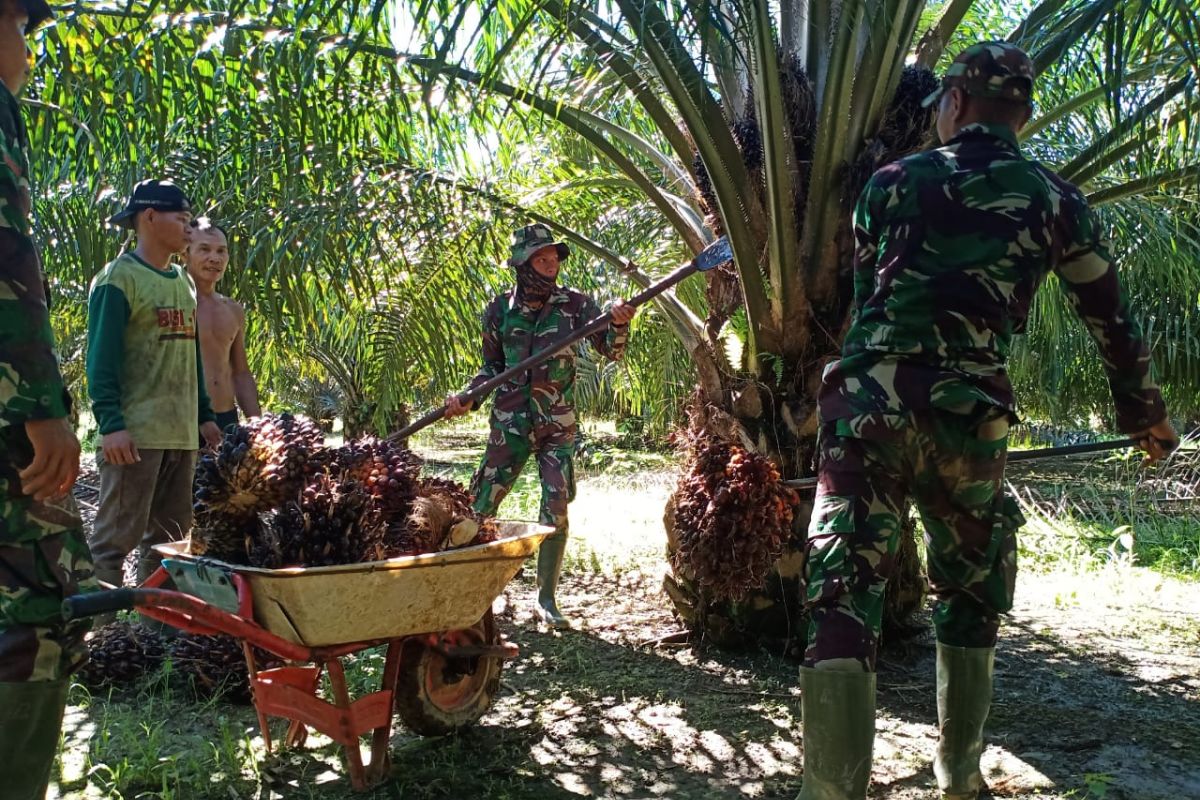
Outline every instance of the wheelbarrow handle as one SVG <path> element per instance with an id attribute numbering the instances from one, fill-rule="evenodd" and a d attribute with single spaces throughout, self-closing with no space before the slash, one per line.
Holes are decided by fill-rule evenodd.
<path id="1" fill-rule="evenodd" d="M 480 385 L 457 396 L 464 402 L 473 402 L 484 397 L 513 377 L 546 361 L 565 348 L 608 327 L 612 319 L 611 312 L 606 312 L 583 326 L 549 345 L 543 350 L 526 358 Z M 708 271 L 733 258 L 728 239 L 720 237 L 689 262 L 675 270 L 666 277 L 625 301 L 628 306 L 637 307 L 647 302 L 698 271 Z M 402 429 L 388 436 L 388 440 L 404 439 L 445 417 L 446 410 L 444 406 L 431 411 Z"/>
<path id="2" fill-rule="evenodd" d="M 185 631 L 206 635 L 225 634 L 265 649 L 289 661 L 310 661 L 316 655 L 336 654 L 339 648 L 310 648 L 284 639 L 269 632 L 252 620 L 213 605 L 200 598 L 179 591 L 154 588 L 122 588 L 72 596 L 65 599 L 62 605 L 62 616 L 68 620 L 121 610 L 136 609 L 144 615 Z M 356 643 L 359 649 L 368 644 Z"/>
<path id="3" fill-rule="evenodd" d="M 133 609 L 136 601 L 136 590 L 128 588 L 122 588 L 113 590 L 101 591 L 71 596 L 65 599 L 62 604 L 62 616 L 68 621 L 101 614 Z"/>

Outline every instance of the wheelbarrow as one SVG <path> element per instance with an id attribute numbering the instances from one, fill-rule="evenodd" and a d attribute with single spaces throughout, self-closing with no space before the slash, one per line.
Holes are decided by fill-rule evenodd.
<path id="1" fill-rule="evenodd" d="M 164 557 L 163 566 L 140 587 L 76 595 L 63 602 L 67 619 L 129 609 L 184 631 L 203 635 L 228 634 L 242 642 L 253 700 L 267 753 L 273 752 L 269 718 L 278 717 L 288 720 L 283 746 L 302 747 L 310 729 L 326 735 L 343 746 L 353 788 L 361 792 L 385 780 L 390 770 L 389 742 L 394 714 L 419 736 L 443 735 L 475 723 L 488 710 L 498 690 L 502 661 L 519 655 L 516 645 L 501 640 L 490 609 L 494 600 L 553 528 L 528 523 L 500 522 L 502 539 L 482 545 L 369 563 L 310 568 L 258 569 L 187 554 L 185 542 L 155 546 Z M 380 689 L 352 700 L 347 689 L 343 658 L 376 645 L 387 647 Z M 262 669 L 254 647 L 285 660 L 286 666 Z M 364 762 L 359 737 L 371 734 L 370 762 Z M 328 676 L 332 699 L 323 699 L 319 693 L 323 673 Z M 162 589 L 170 578 L 179 590 Z"/>

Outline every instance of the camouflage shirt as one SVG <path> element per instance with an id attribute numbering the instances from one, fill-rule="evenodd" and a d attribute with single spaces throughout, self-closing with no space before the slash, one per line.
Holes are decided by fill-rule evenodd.
<path id="1" fill-rule="evenodd" d="M 967 126 L 945 146 L 889 164 L 871 178 L 855 208 L 854 315 L 839 359 L 827 366 L 819 406 L 822 421 L 851 420 L 868 415 L 894 415 L 927 408 L 961 409 L 978 400 L 1015 411 L 1014 396 L 1005 367 L 1014 334 L 1023 333 L 1034 293 L 1051 269 L 1098 346 L 1116 406 L 1118 428 L 1126 432 L 1142 431 L 1166 417 L 1164 403 L 1150 373 L 1150 359 L 1094 217 L 1079 189 L 1021 154 L 1009 129 L 978 124 Z"/>
<path id="2" fill-rule="evenodd" d="M 594 300 L 579 292 L 561 287 L 553 290 L 547 302 L 536 310 L 517 301 L 515 290 L 494 298 L 483 312 L 482 367 L 467 387 L 473 389 L 529 356 L 545 349 L 555 341 L 580 328 L 603 313 Z M 575 428 L 574 390 L 576 378 L 576 350 L 569 346 L 544 363 L 511 379 L 499 388 L 492 414 L 492 423 L 523 434 L 533 432 L 541 439 L 547 436 L 565 439 L 574 436 Z M 627 338 L 628 326 L 609 325 L 608 329 L 587 338 L 603 356 L 616 360 L 622 356 Z"/>
<path id="3" fill-rule="evenodd" d="M 59 369 L 49 318 L 48 289 L 31 236 L 30 216 L 31 208 L 27 135 L 16 99 L 0 81 L 0 426 L 21 425 L 28 420 L 66 417 L 69 401 Z"/>

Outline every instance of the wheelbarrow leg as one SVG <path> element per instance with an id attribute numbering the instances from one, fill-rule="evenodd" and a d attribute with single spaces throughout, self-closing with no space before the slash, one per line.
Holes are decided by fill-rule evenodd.
<path id="1" fill-rule="evenodd" d="M 285 746 L 292 749 L 302 749 L 307 741 L 308 728 L 300 720 L 292 720 L 285 735 Z"/>
<path id="2" fill-rule="evenodd" d="M 358 735 L 354 729 L 351 703 L 340 658 L 333 658 L 325 664 L 330 680 L 335 705 L 340 712 L 338 723 L 346 740 L 345 749 L 353 790 L 364 791 L 368 786 Z"/>
<path id="3" fill-rule="evenodd" d="M 307 740 L 309 731 L 309 727 L 297 719 L 291 721 L 286 732 L 284 740 L 284 746 L 291 749 L 299 750 L 305 747 Z M 314 685 L 319 684 L 320 678 L 320 670 L 324 665 L 318 662 L 316 666 L 318 670 L 317 676 L 314 679 Z"/>
<path id="4" fill-rule="evenodd" d="M 368 770 L 368 778 L 373 783 L 380 782 L 386 778 L 391 769 L 390 750 L 390 741 L 394 711 L 394 693 L 398 675 L 402 651 L 403 639 L 394 639 L 389 642 L 386 657 L 381 689 L 389 693 L 388 704 L 388 715 L 385 723 L 374 730 L 371 749 L 371 760 Z"/>
<path id="5" fill-rule="evenodd" d="M 257 664 L 252 645 L 243 639 L 242 644 L 244 657 L 248 668 L 248 676 L 251 692 L 252 701 L 254 705 L 263 739 L 266 753 L 272 754 L 272 741 L 267 717 L 260 707 L 255 696 L 255 679 L 258 673 Z"/>

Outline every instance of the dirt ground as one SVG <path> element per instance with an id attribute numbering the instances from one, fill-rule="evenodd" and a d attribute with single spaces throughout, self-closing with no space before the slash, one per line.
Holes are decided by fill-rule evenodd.
<path id="1" fill-rule="evenodd" d="M 662 528 L 652 523 L 670 480 L 629 476 L 584 479 L 572 524 L 580 532 L 561 592 L 564 608 L 578 620 L 578 630 L 559 633 L 537 627 L 530 612 L 534 594 L 530 564 L 496 604 L 501 631 L 522 650 L 520 658 L 507 664 L 494 708 L 474 728 L 448 739 L 421 739 L 400 728 L 392 737 L 393 778 L 365 796 L 353 794 L 332 742 L 313 736 L 306 750 L 265 757 L 251 710 L 239 706 L 190 706 L 176 698 L 156 699 L 154 709 L 138 709 L 139 700 L 92 699 L 68 712 L 59 796 L 147 798 L 495 798 L 793 798 L 799 789 L 803 745 L 795 663 L 763 654 L 732 654 L 673 641 L 678 628 L 659 589 L 661 565 L 639 554 L 662 552 Z M 1002 633 L 984 768 L 995 798 L 1200 799 L 1200 592 L 1195 584 L 1126 564 L 1094 570 L 1040 572 L 1029 565 L 1019 580 L 1017 606 Z M 930 764 L 936 741 L 933 638 L 928 632 L 884 653 L 879 678 L 878 721 L 871 797 L 904 800 L 936 797 Z M 163 760 L 185 747 L 203 765 L 203 749 L 229 738 L 246 754 L 241 774 L 200 781 L 191 774 L 171 773 L 158 784 L 96 780 L 96 770 L 147 757 L 104 730 L 121 706 L 124 720 L 153 717 L 145 729 L 162 738 Z M 639 523 L 604 527 L 618 508 Z M 637 552 L 634 566 L 617 556 Z"/>
<path id="2" fill-rule="evenodd" d="M 564 580 L 565 607 L 581 622 L 579 631 L 556 633 L 537 627 L 528 611 L 535 591 L 527 577 L 516 582 L 498 605 L 502 631 L 521 648 L 521 658 L 507 666 L 494 709 L 473 729 L 449 739 L 422 739 L 399 729 L 393 738 L 394 779 L 368 798 L 700 798 L 721 797 L 792 798 L 798 789 L 802 746 L 794 663 L 762 655 L 739 655 L 656 642 L 677 630 L 652 575 L 630 574 L 617 578 L 591 574 Z M 1149 582 L 1144 575 L 1040 576 L 1026 580 L 998 652 L 996 691 L 984 764 L 993 795 L 1005 798 L 1099 798 L 1145 800 L 1200 797 L 1200 635 L 1194 587 Z M 871 797 L 901 800 L 936 797 L 929 766 L 936 740 L 932 638 L 926 635 L 886 654 L 879 677 L 879 720 Z M 253 794 L 186 784 L 173 793 L 131 792 L 124 797 L 352 797 L 333 745 L 318 736 L 308 752 L 266 757 Z M 229 709 L 235 726 L 253 736 L 253 719 L 247 709 Z M 81 788 L 65 797 L 111 796 Z M 97 720 L 95 703 L 84 716 Z"/>
<path id="3" fill-rule="evenodd" d="M 793 797 L 798 789 L 802 747 L 794 663 L 761 655 L 743 656 L 652 642 L 677 630 L 650 575 L 631 575 L 617 581 L 591 575 L 566 581 L 567 604 L 584 623 L 580 631 L 560 634 L 537 629 L 527 611 L 533 587 L 515 586 L 502 619 L 504 632 L 522 647 L 522 658 L 506 671 L 501 698 L 479 727 L 431 752 L 432 743 L 414 742 L 416 761 L 424 768 L 407 777 L 411 762 L 400 770 L 395 796 L 540 798 L 545 797 Z M 1147 584 L 1136 575 L 1045 576 L 1028 580 L 998 652 L 996 691 L 984 764 L 993 796 L 1011 798 L 1200 798 L 1200 626 L 1195 615 L 1196 594 L 1187 587 Z M 871 798 L 935 798 L 930 764 L 936 740 L 932 638 L 926 635 L 887 655 L 879 676 L 879 719 Z M 435 763 L 447 768 L 435 782 L 422 778 Z M 400 744 L 397 761 L 407 762 Z M 1104 602 L 1085 602 L 1101 593 Z"/>

